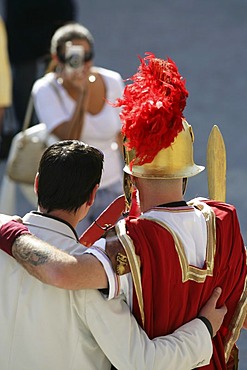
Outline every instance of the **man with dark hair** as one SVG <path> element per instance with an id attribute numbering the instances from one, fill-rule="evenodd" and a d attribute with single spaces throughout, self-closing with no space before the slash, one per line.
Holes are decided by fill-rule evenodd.
<path id="1" fill-rule="evenodd" d="M 58 210 L 62 210 L 76 213 L 84 203 L 89 202 L 89 206 L 91 205 L 90 198 L 94 197 L 99 185 L 103 168 L 103 153 L 97 149 L 77 141 L 61 141 L 51 146 L 43 155 L 41 159 L 36 180 L 36 185 L 39 208 L 43 209 L 47 215 L 52 211 Z M 70 189 L 72 191 L 66 191 Z"/>
<path id="2" fill-rule="evenodd" d="M 28 370 L 109 369 L 113 363 L 118 369 L 165 369 L 190 369 L 209 362 L 213 350 L 209 330 L 213 336 L 220 326 L 226 311 L 225 306 L 216 310 L 216 304 L 221 292 L 218 288 L 205 306 L 199 313 L 199 317 L 184 325 L 170 335 L 152 340 L 139 328 L 126 303 L 123 294 L 112 300 L 106 300 L 98 291 L 89 289 L 76 291 L 58 289 L 41 283 L 30 275 L 12 258 L 0 251 L 0 282 L 2 301 L 2 308 L 0 312 L 1 335 L 0 340 L 0 368 L 17 370 L 23 368 Z M 97 149 L 75 140 L 55 143 L 47 149 L 41 159 L 39 169 L 35 181 L 35 190 L 38 196 L 38 211 L 29 212 L 22 220 L 33 234 L 61 250 L 54 250 L 55 259 L 49 260 L 50 254 L 49 245 L 27 234 L 28 230 L 25 226 L 12 221 L 9 225 L 12 230 L 4 242 L 6 224 L 1 227 L 0 247 L 6 250 L 8 243 L 12 244 L 13 237 L 23 235 L 15 241 L 30 238 L 28 245 L 38 242 L 39 250 L 34 259 L 32 253 L 19 250 L 15 256 L 23 258 L 28 265 L 31 257 L 34 267 L 45 266 L 48 261 L 55 266 L 64 264 L 64 256 L 68 263 L 67 268 L 73 270 L 72 282 L 78 277 L 78 286 L 83 283 L 84 287 L 95 288 L 107 288 L 109 277 L 113 274 L 111 264 L 104 262 L 105 271 L 98 259 L 90 255 L 81 255 L 86 250 L 79 242 L 75 229 L 76 225 L 87 213 L 94 200 L 101 177 L 103 165 L 103 154 Z M 70 284 L 65 268 L 61 270 L 65 278 L 66 284 Z M 16 234 L 17 227 L 21 228 L 20 234 Z"/>

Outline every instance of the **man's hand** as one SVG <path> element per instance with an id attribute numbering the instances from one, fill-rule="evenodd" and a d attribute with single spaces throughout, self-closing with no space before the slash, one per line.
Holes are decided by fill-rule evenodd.
<path id="1" fill-rule="evenodd" d="M 210 322 L 212 326 L 213 332 L 213 336 L 215 336 L 217 332 L 220 328 L 224 319 L 225 314 L 227 313 L 227 309 L 226 304 L 219 308 L 216 308 L 216 305 L 219 298 L 221 294 L 222 290 L 220 287 L 216 287 L 218 288 L 215 288 L 211 296 L 199 313 L 199 316 L 203 316 L 207 318 Z"/>
<path id="2" fill-rule="evenodd" d="M 16 215 L 12 216 L 6 215 L 4 214 L 0 214 L 0 227 L 9 222 L 10 221 L 16 221 L 22 223 L 22 218 Z"/>

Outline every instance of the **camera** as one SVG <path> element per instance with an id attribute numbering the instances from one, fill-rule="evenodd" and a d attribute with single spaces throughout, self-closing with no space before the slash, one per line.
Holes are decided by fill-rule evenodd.
<path id="1" fill-rule="evenodd" d="M 79 45 L 74 45 L 70 42 L 67 42 L 66 44 L 65 57 L 65 61 L 66 69 L 70 72 L 71 72 L 78 69 L 83 67 L 84 63 L 84 58 L 85 52 L 83 46 Z"/>

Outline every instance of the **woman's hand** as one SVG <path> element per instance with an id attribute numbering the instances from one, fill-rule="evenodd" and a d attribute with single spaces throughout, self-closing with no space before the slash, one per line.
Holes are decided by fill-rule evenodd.
<path id="1" fill-rule="evenodd" d="M 63 87 L 67 90 L 68 90 L 69 95 L 70 93 L 74 99 L 73 93 L 74 94 L 79 94 L 77 95 L 85 94 L 88 88 L 88 73 L 83 66 L 77 69 L 71 69 L 73 68 L 68 69 L 65 65 L 60 75 L 62 79 L 63 83 Z"/>

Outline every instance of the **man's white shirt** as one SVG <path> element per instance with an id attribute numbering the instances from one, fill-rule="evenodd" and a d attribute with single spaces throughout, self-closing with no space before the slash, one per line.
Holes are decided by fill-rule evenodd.
<path id="1" fill-rule="evenodd" d="M 68 291 L 43 284 L 31 276 L 12 258 L 0 251 L 1 304 L 0 317 L 1 332 L 0 341 L 0 368 L 6 370 L 45 370 L 94 369 L 100 370 L 111 369 L 110 360 L 117 369 L 162 369 L 166 368 L 180 370 L 189 369 L 207 364 L 212 354 L 212 345 L 209 333 L 203 322 L 198 318 L 187 324 L 171 335 L 150 341 L 144 332 L 140 330 L 128 307 L 122 294 L 117 299 L 107 300 L 96 290 Z M 73 229 L 65 223 L 58 220 L 35 213 L 29 213 L 24 218 L 24 222 L 36 236 L 69 253 L 78 253 L 85 250 L 78 241 Z"/>

